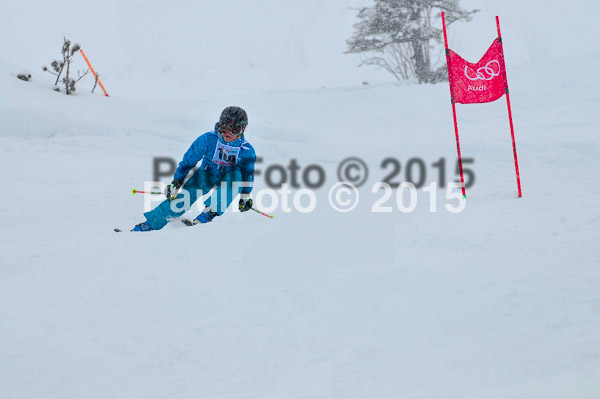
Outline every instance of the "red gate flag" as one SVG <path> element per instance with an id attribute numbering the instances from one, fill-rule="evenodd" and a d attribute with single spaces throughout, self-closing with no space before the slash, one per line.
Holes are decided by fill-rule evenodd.
<path id="1" fill-rule="evenodd" d="M 447 55 L 447 61 L 451 94 L 453 102 L 466 104 L 471 103 L 482 103 L 495 101 L 504 95 L 507 90 L 507 85 L 506 72 L 502 44 L 500 38 L 496 38 L 484 56 L 475 64 L 466 61 L 453 51 L 448 48 Z"/>
<path id="2" fill-rule="evenodd" d="M 441 15 L 443 27 L 444 41 L 447 59 L 447 65 L 456 140 L 458 159 L 463 196 L 466 197 L 457 120 L 455 103 L 464 103 L 462 104 L 492 102 L 506 94 L 509 123 L 510 127 L 518 191 L 518 198 L 522 197 L 520 178 L 515 141 L 509 92 L 506 74 L 501 34 L 498 15 L 496 21 L 498 36 L 483 57 L 475 64 L 470 63 L 448 48 L 448 43 L 444 11 Z"/>

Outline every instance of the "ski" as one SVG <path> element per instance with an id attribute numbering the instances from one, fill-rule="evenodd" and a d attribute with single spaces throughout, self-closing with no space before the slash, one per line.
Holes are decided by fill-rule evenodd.
<path id="1" fill-rule="evenodd" d="M 195 225 L 199 223 L 197 221 L 196 224 L 193 220 L 187 219 L 183 218 L 185 219 L 181 219 L 181 222 L 187 226 L 190 227 Z"/>

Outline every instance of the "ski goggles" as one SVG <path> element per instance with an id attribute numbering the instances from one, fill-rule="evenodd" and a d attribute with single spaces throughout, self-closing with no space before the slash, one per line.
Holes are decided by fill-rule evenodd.
<path id="1" fill-rule="evenodd" d="M 218 129 L 220 133 L 230 133 L 238 136 L 242 135 L 244 131 L 246 126 L 243 123 L 238 125 L 229 124 L 225 125 L 226 124 L 219 124 Z"/>

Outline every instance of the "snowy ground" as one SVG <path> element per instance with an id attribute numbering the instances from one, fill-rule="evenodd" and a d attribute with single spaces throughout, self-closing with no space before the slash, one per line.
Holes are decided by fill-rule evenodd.
<path id="1" fill-rule="evenodd" d="M 429 197 L 420 189 L 415 212 L 402 214 L 390 198 L 391 213 L 371 213 L 371 208 L 381 196 L 370 189 L 391 170 L 381 168 L 382 159 L 393 156 L 402 162 L 401 180 L 408 160 L 416 156 L 426 161 L 427 183 L 439 180 L 433 162 L 446 159 L 446 181 L 455 179 L 455 145 L 447 85 L 422 86 L 394 83 L 280 90 L 234 89 L 194 94 L 195 87 L 179 99 L 151 100 L 127 91 L 127 80 L 112 79 L 117 94 L 107 99 L 83 86 L 75 97 L 51 92 L 52 79 L 14 57 L 0 64 L 0 169 L 4 187 L 0 218 L 0 398 L 334 398 L 596 398 L 600 389 L 600 252 L 596 246 L 600 238 L 600 137 L 600 80 L 594 72 L 600 65 L 600 54 L 592 52 L 546 63 L 524 62 L 508 69 L 524 198 L 518 200 L 505 100 L 483 105 L 457 106 L 463 156 L 473 158 L 476 179 L 462 213 L 447 212 L 444 188 L 437 189 L 437 212 L 429 212 Z M 259 168 L 296 159 L 302 168 L 315 163 L 327 170 L 327 182 L 317 193 L 317 208 L 311 213 L 274 211 L 275 220 L 252 214 L 229 213 L 209 225 L 189 228 L 174 222 L 161 231 L 147 234 L 113 233 L 113 227 L 129 228 L 142 220 L 144 197 L 129 194 L 152 177 L 152 158 L 162 155 L 179 159 L 196 136 L 210 129 L 224 106 L 233 104 L 244 106 L 251 117 L 247 137 L 264 160 Z M 349 155 L 363 158 L 370 169 L 369 180 L 360 190 L 360 203 L 353 212 L 339 214 L 328 204 L 327 191 L 336 181 L 336 165 Z M 14 75 L 30 68 L 35 78 L 26 84 Z M 263 176 L 257 177 L 256 191 L 267 188 Z"/>

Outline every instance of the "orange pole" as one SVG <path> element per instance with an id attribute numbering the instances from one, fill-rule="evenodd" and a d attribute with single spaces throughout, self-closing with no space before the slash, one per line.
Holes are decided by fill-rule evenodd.
<path id="1" fill-rule="evenodd" d="M 97 80 L 105 95 L 105 96 L 109 97 L 103 85 L 96 74 L 89 61 L 83 50 L 80 50 L 81 53 L 86 62 L 93 74 L 96 80 Z"/>

